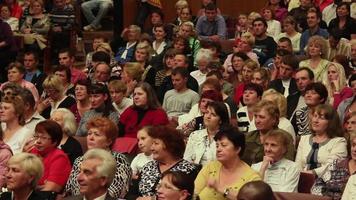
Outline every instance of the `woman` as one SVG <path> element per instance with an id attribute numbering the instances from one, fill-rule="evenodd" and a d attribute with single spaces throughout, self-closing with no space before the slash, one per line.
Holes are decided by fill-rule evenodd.
<path id="1" fill-rule="evenodd" d="M 145 126 L 150 125 L 154 126 L 157 125 L 164 125 L 168 124 L 168 119 L 167 115 L 160 105 L 153 89 L 148 83 L 142 82 L 137 85 L 134 90 L 133 99 L 133 105 L 128 108 L 124 111 L 120 117 L 119 128 L 119 134 L 120 136 L 136 138 L 137 136 L 137 131 Z"/>
<path id="2" fill-rule="evenodd" d="M 30 90 L 34 97 L 36 102 L 40 101 L 39 100 L 39 94 L 37 90 L 35 85 L 28 81 L 24 80 L 24 76 L 26 71 L 24 67 L 21 63 L 17 62 L 11 62 L 7 68 L 7 72 L 8 82 L 1 84 L 0 90 L 8 83 L 15 83 L 21 86 L 22 87 Z"/>
<path id="3" fill-rule="evenodd" d="M 112 104 L 113 106 L 119 114 L 120 115 L 129 107 L 133 104 L 133 100 L 129 98 L 126 97 L 127 87 L 122 80 L 114 80 L 109 82 L 108 87 L 112 101 Z"/>
<path id="4" fill-rule="evenodd" d="M 304 95 L 304 99 L 306 106 L 301 108 L 298 111 L 297 109 L 295 114 L 296 116 L 297 135 L 301 136 L 303 135 L 307 135 L 311 134 L 310 125 L 309 127 L 310 121 L 310 114 L 313 110 L 314 108 L 320 104 L 324 104 L 327 101 L 328 93 L 326 88 L 322 83 L 318 82 L 314 82 L 316 83 L 311 83 L 305 88 Z"/>
<path id="5" fill-rule="evenodd" d="M 317 106 L 311 114 L 311 128 L 312 134 L 308 135 L 302 136 L 299 143 L 295 162 L 303 172 L 316 175 L 317 178 L 313 188 L 319 188 L 311 192 L 315 194 L 321 194 L 325 187 L 325 184 L 320 180 L 326 172 L 329 165 L 336 159 L 346 158 L 347 154 L 347 146 L 346 139 L 342 136 L 344 135 L 340 121 L 336 111 L 329 105 L 323 104 Z"/>
<path id="6" fill-rule="evenodd" d="M 91 84 L 89 80 L 78 80 L 74 88 L 75 92 L 75 94 L 76 104 L 73 104 L 70 108 L 70 110 L 74 115 L 77 123 L 79 123 L 81 119 L 85 112 L 89 111 L 91 108 L 91 106 L 89 96 L 89 92 L 90 84 Z"/>
<path id="7" fill-rule="evenodd" d="M 32 135 L 31 131 L 25 127 L 23 127 L 24 123 L 24 117 L 23 113 L 24 107 L 24 103 L 22 99 L 18 96 L 14 96 L 8 95 L 10 96 L 4 96 L 1 103 L 0 108 L 0 120 L 5 126 L 3 133 L 1 137 L 4 142 L 9 146 L 10 146 L 11 150 L 14 154 L 21 152 L 26 142 Z"/>
<path id="8" fill-rule="evenodd" d="M 109 194 L 116 199 L 124 198 L 128 191 L 129 183 L 131 179 L 131 170 L 125 156 L 116 152 L 110 150 L 114 142 L 117 137 L 118 129 L 115 123 L 114 123 L 109 119 L 105 117 L 92 117 L 86 125 L 88 130 L 87 143 L 88 149 L 92 149 L 97 148 L 106 150 L 111 152 L 116 161 L 117 170 L 115 174 L 115 177 L 108 189 Z M 80 195 L 80 186 L 77 178 L 80 171 L 80 166 L 83 160 L 83 156 L 76 158 L 66 186 L 65 191 L 68 195 Z"/>
<path id="9" fill-rule="evenodd" d="M 73 113 L 67 109 L 63 108 L 59 108 L 59 109 L 54 110 L 51 115 L 51 120 L 55 121 L 56 122 L 61 126 L 62 132 L 63 133 L 62 138 L 58 146 L 58 148 L 63 150 L 67 155 L 70 160 L 71 164 L 73 164 L 76 158 L 83 155 L 83 152 L 80 144 L 77 140 L 71 137 L 75 135 L 77 126 L 75 119 L 75 117 Z"/>
<path id="10" fill-rule="evenodd" d="M 177 50 L 177 52 L 182 54 L 182 53 L 186 55 L 191 59 L 192 59 L 192 53 L 189 42 L 188 38 L 180 37 L 182 36 L 178 36 L 174 38 L 172 42 L 172 47 Z"/>
<path id="11" fill-rule="evenodd" d="M 1 5 L 0 6 L 0 17 L 2 20 L 10 25 L 12 32 L 17 32 L 19 29 L 19 19 L 15 18 L 16 17 L 11 17 L 11 13 L 10 8 L 8 5 L 3 4 Z"/>
<path id="12" fill-rule="evenodd" d="M 118 63 L 120 65 L 122 65 L 126 63 L 127 62 L 132 62 L 134 59 L 134 55 L 137 43 L 138 43 L 141 33 L 141 28 L 138 26 L 134 25 L 130 25 L 127 29 L 126 27 L 121 34 L 121 38 L 127 38 L 127 42 L 126 42 L 125 46 L 120 46 L 116 52 L 115 59 Z"/>
<path id="13" fill-rule="evenodd" d="M 188 140 L 184 154 L 184 159 L 198 165 L 206 165 L 208 162 L 216 160 L 216 145 L 214 141 L 214 136 L 219 132 L 220 128 L 229 123 L 229 118 L 227 109 L 224 103 L 220 102 L 210 102 L 208 104 L 207 111 L 204 115 L 204 122 L 205 128 L 200 130 L 195 131 L 189 136 Z"/>
<path id="14" fill-rule="evenodd" d="M 20 20 L 20 19 L 22 15 L 23 11 L 21 7 L 17 1 L 18 0 L 4 0 L 3 3 L 9 6 L 11 10 L 11 16 L 14 17 L 15 17 Z"/>
<path id="15" fill-rule="evenodd" d="M 292 142 L 290 134 L 285 131 L 276 129 L 278 130 L 273 130 L 267 133 L 264 139 L 264 154 L 263 161 L 252 165 L 251 168 L 257 171 L 260 175 L 263 180 L 271 186 L 274 192 L 297 192 L 300 173 L 300 170 L 296 164 L 296 163 L 285 158 L 284 158 L 287 151 L 288 147 Z"/>
<path id="16" fill-rule="evenodd" d="M 6 178 L 6 174 L 8 173 L 8 169 L 7 165 L 8 161 L 12 156 L 13 155 L 10 147 L 4 142 L 2 138 L 3 136 L 3 131 L 1 127 L 0 129 L 0 187 L 1 187 L 5 186 Z"/>
<path id="17" fill-rule="evenodd" d="M 75 98 L 75 88 L 73 84 L 71 82 L 71 71 L 68 67 L 63 65 L 58 65 L 54 70 L 54 75 L 58 76 L 61 81 L 63 88 L 63 90 L 66 96 L 71 96 L 69 97 Z"/>
<path id="18" fill-rule="evenodd" d="M 260 180 L 260 176 L 243 161 L 239 158 L 244 154 L 245 146 L 245 136 L 235 128 L 230 126 L 219 131 L 214 138 L 216 142 L 216 154 L 217 160 L 209 163 L 202 168 L 195 181 L 195 194 L 198 195 L 201 200 L 216 199 L 214 200 L 235 199 L 240 189 L 245 183 L 256 180 Z"/>
<path id="19" fill-rule="evenodd" d="M 301 33 L 297 31 L 297 23 L 295 19 L 291 16 L 287 16 L 283 21 L 282 25 L 284 33 L 279 34 L 278 38 L 286 37 L 290 39 L 292 43 L 293 51 L 295 53 L 301 52 L 300 51 L 300 43 Z"/>
<path id="20" fill-rule="evenodd" d="M 90 86 L 89 91 L 91 109 L 89 111 L 85 112 L 80 121 L 76 134 L 78 136 L 86 136 L 87 134 L 87 124 L 91 119 L 91 118 L 100 116 L 107 117 L 111 120 L 114 122 L 112 123 L 118 124 L 119 120 L 119 115 L 115 109 L 112 105 L 112 104 L 109 92 L 107 87 L 103 84 L 99 83 L 95 83 Z"/>
<path id="21" fill-rule="evenodd" d="M 347 86 L 347 82 L 344 68 L 343 66 L 339 64 L 334 62 L 330 62 L 327 67 L 327 77 L 324 78 L 324 84 L 328 90 L 328 97 L 329 103 L 334 107 L 332 108 L 337 109 L 339 104 L 344 100 L 353 96 L 353 92 L 351 88 Z"/>
<path id="22" fill-rule="evenodd" d="M 285 0 L 268 0 L 267 5 L 268 6 L 271 8 L 274 13 L 275 17 L 275 19 L 281 22 L 287 17 L 288 13 L 287 6 L 285 4 Z"/>
<path id="23" fill-rule="evenodd" d="M 174 25 L 179 26 L 185 22 L 189 22 L 193 21 L 192 18 L 193 18 L 192 14 L 192 10 L 191 10 L 188 5 L 188 7 L 186 7 L 182 8 L 180 12 L 178 17 L 177 17 L 173 23 Z"/>
<path id="24" fill-rule="evenodd" d="M 309 38 L 308 43 L 306 49 L 306 53 L 309 59 L 301 61 L 299 64 L 299 67 L 306 67 L 310 68 L 313 72 L 315 77 L 315 81 L 323 81 L 324 76 L 327 71 L 326 69 L 329 62 L 329 61 L 325 59 L 329 48 L 327 42 L 323 37 L 319 36 L 316 35 Z M 303 49 L 300 50 L 303 51 Z"/>
<path id="25" fill-rule="evenodd" d="M 267 34 L 275 39 L 277 38 L 277 37 L 281 32 L 281 23 L 277 20 L 275 20 L 274 12 L 273 11 L 272 7 L 266 7 L 262 9 L 262 15 L 263 17 L 266 21 L 268 26 L 267 30 Z"/>
<path id="26" fill-rule="evenodd" d="M 34 145 L 30 152 L 40 157 L 42 160 L 44 167 L 44 172 L 38 183 L 38 188 L 42 191 L 49 191 L 58 193 L 62 191 L 66 183 L 70 173 L 71 169 L 71 164 L 69 159 L 67 155 L 61 150 L 57 148 L 61 141 L 63 133 L 61 128 L 59 124 L 54 121 L 50 120 L 45 120 L 37 124 L 35 128 L 35 132 L 33 138 Z"/>
<path id="27" fill-rule="evenodd" d="M 343 127 L 345 132 L 345 138 L 347 138 L 347 140 L 352 132 L 356 132 L 356 112 L 352 112 L 348 114 L 344 119 Z"/>
<path id="28" fill-rule="evenodd" d="M 231 72 L 229 76 L 229 82 L 234 85 L 238 85 L 243 82 L 242 69 L 246 60 L 250 59 L 249 58 L 246 54 L 241 52 L 237 52 L 237 53 L 232 54 L 231 59 L 231 69 L 228 68 L 228 71 L 232 71 Z"/>
<path id="29" fill-rule="evenodd" d="M 337 30 L 341 35 L 340 38 L 345 38 L 349 40 L 356 37 L 355 24 L 356 26 L 356 20 L 350 16 L 350 4 L 347 2 L 342 2 L 336 5 L 336 18 L 332 19 L 329 24 L 328 29 L 329 31 L 333 30 Z"/>
<path id="30" fill-rule="evenodd" d="M 158 91 L 163 82 L 164 78 L 170 76 L 173 68 L 175 64 L 174 59 L 175 56 L 177 52 L 175 49 L 171 48 L 165 52 L 163 59 L 163 69 L 157 71 L 155 78 L 155 87 L 156 91 Z"/>
<path id="31" fill-rule="evenodd" d="M 188 175 L 179 171 L 168 171 L 164 173 L 163 173 L 160 181 L 156 188 L 158 190 L 157 191 L 156 195 L 158 200 L 163 200 L 167 199 L 172 200 L 193 200 L 194 198 L 194 181 L 195 177 L 191 175 Z"/>
<path id="32" fill-rule="evenodd" d="M 144 71 L 139 63 L 135 62 L 129 62 L 124 65 L 122 74 L 121 75 L 121 80 L 126 84 L 128 89 L 127 88 L 126 96 L 132 98 L 133 92 L 138 83 L 141 82 L 143 73 Z"/>
<path id="33" fill-rule="evenodd" d="M 259 68 L 253 71 L 253 73 L 251 83 L 257 84 L 261 86 L 262 87 L 264 91 L 268 89 L 271 78 L 271 74 L 269 70 L 265 68 Z"/>
<path id="34" fill-rule="evenodd" d="M 318 181 L 312 189 L 312 192 L 320 195 L 327 196 L 331 197 L 331 198 L 336 200 L 340 200 L 346 184 L 351 175 L 356 174 L 356 136 L 355 132 L 350 134 L 350 141 L 349 139 L 350 147 L 350 153 L 348 157 L 334 160 L 327 168 L 326 172 L 321 178 L 317 179 Z M 321 185 L 325 185 L 324 189 L 320 191 L 317 185 L 319 185 L 319 181 Z"/>
<path id="35" fill-rule="evenodd" d="M 195 60 L 197 52 L 201 48 L 200 43 L 200 42 L 198 39 L 196 31 L 193 23 L 189 21 L 185 22 L 183 22 L 179 27 L 179 29 L 177 35 L 180 37 L 182 37 L 188 40 L 189 44 L 194 60 Z"/>
<path id="36" fill-rule="evenodd" d="M 26 16 L 24 22 L 20 28 L 20 32 L 24 34 L 25 42 L 26 45 L 28 45 L 28 48 L 32 48 L 37 51 L 38 47 L 43 50 L 46 46 L 46 39 L 48 32 L 50 28 L 50 19 L 48 15 L 44 13 L 44 5 L 42 0 L 34 0 L 30 2 L 30 8 L 29 6 L 30 15 Z"/>
<path id="37" fill-rule="evenodd" d="M 212 51 L 208 49 L 200 49 L 197 54 L 195 60 L 197 64 L 198 70 L 192 71 L 190 74 L 192 77 L 196 79 L 199 85 L 200 86 L 206 79 L 206 75 L 208 72 L 208 66 L 211 62 L 213 58 Z"/>
<path id="38" fill-rule="evenodd" d="M 135 61 L 139 63 L 140 64 L 143 71 L 142 77 L 141 80 L 148 83 L 153 87 L 155 83 L 155 81 L 156 69 L 152 66 L 149 63 L 151 59 L 153 52 L 153 50 L 149 43 L 145 42 L 141 42 L 136 46 L 135 55 Z"/>
<path id="39" fill-rule="evenodd" d="M 340 118 L 341 123 L 342 122 L 344 122 L 344 118 L 349 114 L 355 111 L 356 111 L 356 100 L 355 96 L 354 96 L 347 99 L 340 103 L 337 110 Z M 352 88 L 353 91 L 356 95 L 356 74 L 352 74 L 348 81 L 348 85 Z"/>
<path id="40" fill-rule="evenodd" d="M 160 24 L 153 26 L 153 31 L 155 40 L 152 42 L 152 46 L 153 50 L 152 59 L 151 58 L 150 63 L 156 70 L 160 70 L 163 68 L 163 64 L 162 60 L 169 45 L 169 41 L 167 39 L 167 34 L 169 33 L 168 26 L 166 25 Z"/>
<path id="41" fill-rule="evenodd" d="M 66 95 L 64 89 L 62 82 L 58 76 L 56 75 L 50 75 L 44 80 L 43 84 L 44 92 L 38 105 L 37 108 L 38 113 L 40 113 L 44 118 L 49 119 L 52 111 L 58 108 L 69 108 L 76 103 L 74 98 L 71 97 Z"/>
<path id="42" fill-rule="evenodd" d="M 9 159 L 8 165 L 9 171 L 6 176 L 7 180 L 7 188 L 12 192 L 6 192 L 1 194 L 0 199 L 3 200 L 21 199 L 26 200 L 46 200 L 36 192 L 37 183 L 43 174 L 43 165 L 41 159 L 34 155 L 29 153 L 18 153 Z"/>
<path id="43" fill-rule="evenodd" d="M 149 132 L 149 136 L 154 140 L 151 147 L 153 161 L 148 162 L 143 168 L 139 185 L 139 190 L 141 198 L 144 199 L 150 197 L 154 197 L 156 191 L 156 187 L 163 173 L 167 171 L 179 171 L 194 176 L 197 170 L 195 165 L 183 159 L 182 160 L 185 147 L 184 138 L 177 130 L 168 126 L 154 126 L 152 132 Z"/>
<path id="44" fill-rule="evenodd" d="M 280 115 L 278 107 L 272 102 L 266 100 L 262 100 L 255 105 L 254 111 L 254 115 L 255 125 L 257 130 L 246 133 L 246 147 L 244 156 L 242 158 L 246 163 L 251 164 L 257 163 L 262 161 L 264 153 L 263 150 L 263 144 L 265 141 L 265 137 L 268 132 L 272 130 L 278 129 Z M 288 145 L 287 152 L 285 157 L 290 160 L 294 160 L 294 156 L 295 148 L 292 143 Z M 290 141 L 292 138 L 290 135 Z"/>

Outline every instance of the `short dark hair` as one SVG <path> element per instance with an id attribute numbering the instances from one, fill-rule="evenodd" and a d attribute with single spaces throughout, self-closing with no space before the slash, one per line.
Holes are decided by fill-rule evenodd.
<path id="1" fill-rule="evenodd" d="M 206 74 L 206 77 L 215 76 L 220 80 L 224 79 L 223 78 L 222 72 L 219 70 L 212 70 Z"/>
<path id="2" fill-rule="evenodd" d="M 188 174 L 181 171 L 174 171 L 166 170 L 162 175 L 162 179 L 167 176 L 168 177 L 170 177 L 170 179 L 173 185 L 179 189 L 182 190 L 186 190 L 188 193 L 189 197 L 186 199 L 191 200 L 192 200 L 194 195 L 194 181 L 196 177 L 196 173 L 192 173 Z"/>
<path id="3" fill-rule="evenodd" d="M 264 182 L 265 181 L 258 180 L 260 181 L 254 181 L 248 182 L 242 186 L 238 194 L 237 199 L 238 200 L 246 200 L 247 198 L 250 200 L 262 200 L 260 199 L 267 200 L 276 200 L 276 199 L 273 193 L 271 186 Z"/>
<path id="4" fill-rule="evenodd" d="M 74 50 L 67 48 L 62 48 L 64 49 L 60 49 L 58 55 L 63 53 L 67 53 L 69 57 L 73 58 L 74 56 L 75 58 L 75 54 Z"/>
<path id="5" fill-rule="evenodd" d="M 262 22 L 267 29 L 268 25 L 265 19 L 261 17 L 257 17 L 259 18 L 254 19 L 252 24 L 253 24 L 258 21 Z"/>
<path id="6" fill-rule="evenodd" d="M 11 62 L 7 67 L 6 69 L 7 71 L 11 69 L 16 68 L 21 74 L 25 74 L 26 71 L 23 65 L 21 65 L 23 64 L 17 61 L 14 62 Z"/>
<path id="7" fill-rule="evenodd" d="M 52 120 L 48 120 L 47 118 L 47 120 L 39 122 L 36 126 L 35 128 L 35 132 L 44 132 L 48 134 L 51 138 L 52 143 L 55 143 L 57 147 L 60 144 L 63 134 L 61 126 L 56 122 Z"/>
<path id="8" fill-rule="evenodd" d="M 261 85 L 253 83 L 249 83 L 245 85 L 244 90 L 244 91 L 248 90 L 252 90 L 256 92 L 258 97 L 261 97 L 263 94 L 263 89 Z"/>
<path id="9" fill-rule="evenodd" d="M 220 122 L 221 120 L 222 124 L 228 124 L 230 121 L 227 107 L 224 102 L 218 101 L 213 101 L 209 103 L 208 102 L 208 107 L 209 107 L 213 108 L 216 114 L 220 117 Z"/>
<path id="10" fill-rule="evenodd" d="M 305 71 L 308 73 L 308 76 L 310 80 L 314 80 L 314 73 L 310 68 L 306 67 L 302 67 L 298 69 L 297 68 L 296 73 L 297 73 L 304 70 Z"/>
<path id="11" fill-rule="evenodd" d="M 225 125 L 227 126 L 222 126 L 216 135 L 215 134 L 214 140 L 216 141 L 220 140 L 225 137 L 230 141 L 232 142 L 235 148 L 241 147 L 240 148 L 239 156 L 242 157 L 244 153 L 245 149 L 245 135 L 239 131 L 237 127 L 234 127 L 230 125 Z"/>
<path id="12" fill-rule="evenodd" d="M 281 56 L 291 55 L 293 53 L 285 49 L 278 49 L 277 48 L 276 55 Z"/>
<path id="13" fill-rule="evenodd" d="M 327 89 L 323 83 L 319 82 L 313 82 L 309 84 L 308 84 L 305 89 L 305 92 L 312 90 L 313 90 L 321 97 L 319 98 L 324 100 L 320 103 L 324 104 L 326 101 L 328 97 L 328 93 Z"/>
<path id="14" fill-rule="evenodd" d="M 295 55 L 289 54 L 291 55 L 286 55 L 282 57 L 282 63 L 289 66 L 293 69 L 293 71 L 297 70 L 299 67 L 299 61 Z"/>
<path id="15" fill-rule="evenodd" d="M 209 3 L 205 6 L 205 10 L 212 10 L 217 11 L 217 6 L 212 2 L 210 3 Z"/>
<path id="16" fill-rule="evenodd" d="M 23 88 L 20 94 L 19 94 L 22 99 L 24 102 L 24 104 L 29 104 L 30 107 L 34 108 L 36 104 L 34 97 L 32 93 L 29 89 L 25 88 Z"/>
<path id="17" fill-rule="evenodd" d="M 92 61 L 97 62 L 104 62 L 108 64 L 109 65 L 110 65 L 111 59 L 110 55 L 107 53 L 103 51 L 96 51 L 92 56 Z"/>
<path id="18" fill-rule="evenodd" d="M 70 83 L 71 81 L 71 70 L 69 69 L 70 68 L 64 65 L 60 65 L 54 69 L 54 73 L 58 71 L 65 71 L 67 79 L 67 82 Z"/>
<path id="19" fill-rule="evenodd" d="M 158 14 L 161 18 L 163 22 L 165 17 L 164 11 L 163 13 L 161 9 L 154 9 L 153 11 L 152 9 L 151 15 L 151 17 L 153 13 Z"/>
<path id="20" fill-rule="evenodd" d="M 33 51 L 26 51 L 24 54 L 24 56 L 33 55 L 35 61 L 38 62 L 39 60 L 39 56 L 37 52 Z"/>
<path id="21" fill-rule="evenodd" d="M 184 78 L 188 78 L 189 76 L 189 72 L 186 68 L 182 67 L 176 67 L 178 68 L 174 68 L 172 71 L 172 75 L 176 75 L 179 74 Z"/>

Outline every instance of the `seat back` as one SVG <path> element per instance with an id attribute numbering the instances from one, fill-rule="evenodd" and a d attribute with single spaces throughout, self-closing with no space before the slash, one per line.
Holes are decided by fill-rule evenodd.
<path id="1" fill-rule="evenodd" d="M 120 153 L 131 154 L 136 154 L 138 150 L 138 142 L 136 138 L 124 137 L 120 137 L 116 139 L 114 144 L 112 148 L 112 150 Z"/>
<path id="2" fill-rule="evenodd" d="M 274 197 L 275 195 L 276 200 L 331 200 L 331 198 L 326 196 L 321 196 L 309 194 L 302 193 L 288 192 L 274 192 Z"/>
<path id="3" fill-rule="evenodd" d="M 298 192 L 303 193 L 310 193 L 310 191 L 315 181 L 315 175 L 313 174 L 306 173 L 301 171 L 298 186 Z"/>

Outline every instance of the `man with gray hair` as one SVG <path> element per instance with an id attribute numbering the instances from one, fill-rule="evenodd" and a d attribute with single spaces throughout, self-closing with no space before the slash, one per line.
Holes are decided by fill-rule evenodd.
<path id="1" fill-rule="evenodd" d="M 114 178 L 116 170 L 116 162 L 112 155 L 108 151 L 101 149 L 90 149 L 85 153 L 83 157 L 83 161 L 80 167 L 80 172 L 77 177 L 80 187 L 80 191 L 81 195 L 75 196 L 71 196 L 64 199 L 66 200 L 113 200 L 115 199 L 108 194 L 108 188 L 111 184 Z"/>

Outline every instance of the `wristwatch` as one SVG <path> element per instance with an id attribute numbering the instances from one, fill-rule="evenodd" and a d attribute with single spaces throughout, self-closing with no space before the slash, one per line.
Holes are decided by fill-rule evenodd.
<path id="1" fill-rule="evenodd" d="M 230 189 L 226 188 L 224 191 L 223 196 L 225 198 L 229 195 Z"/>

